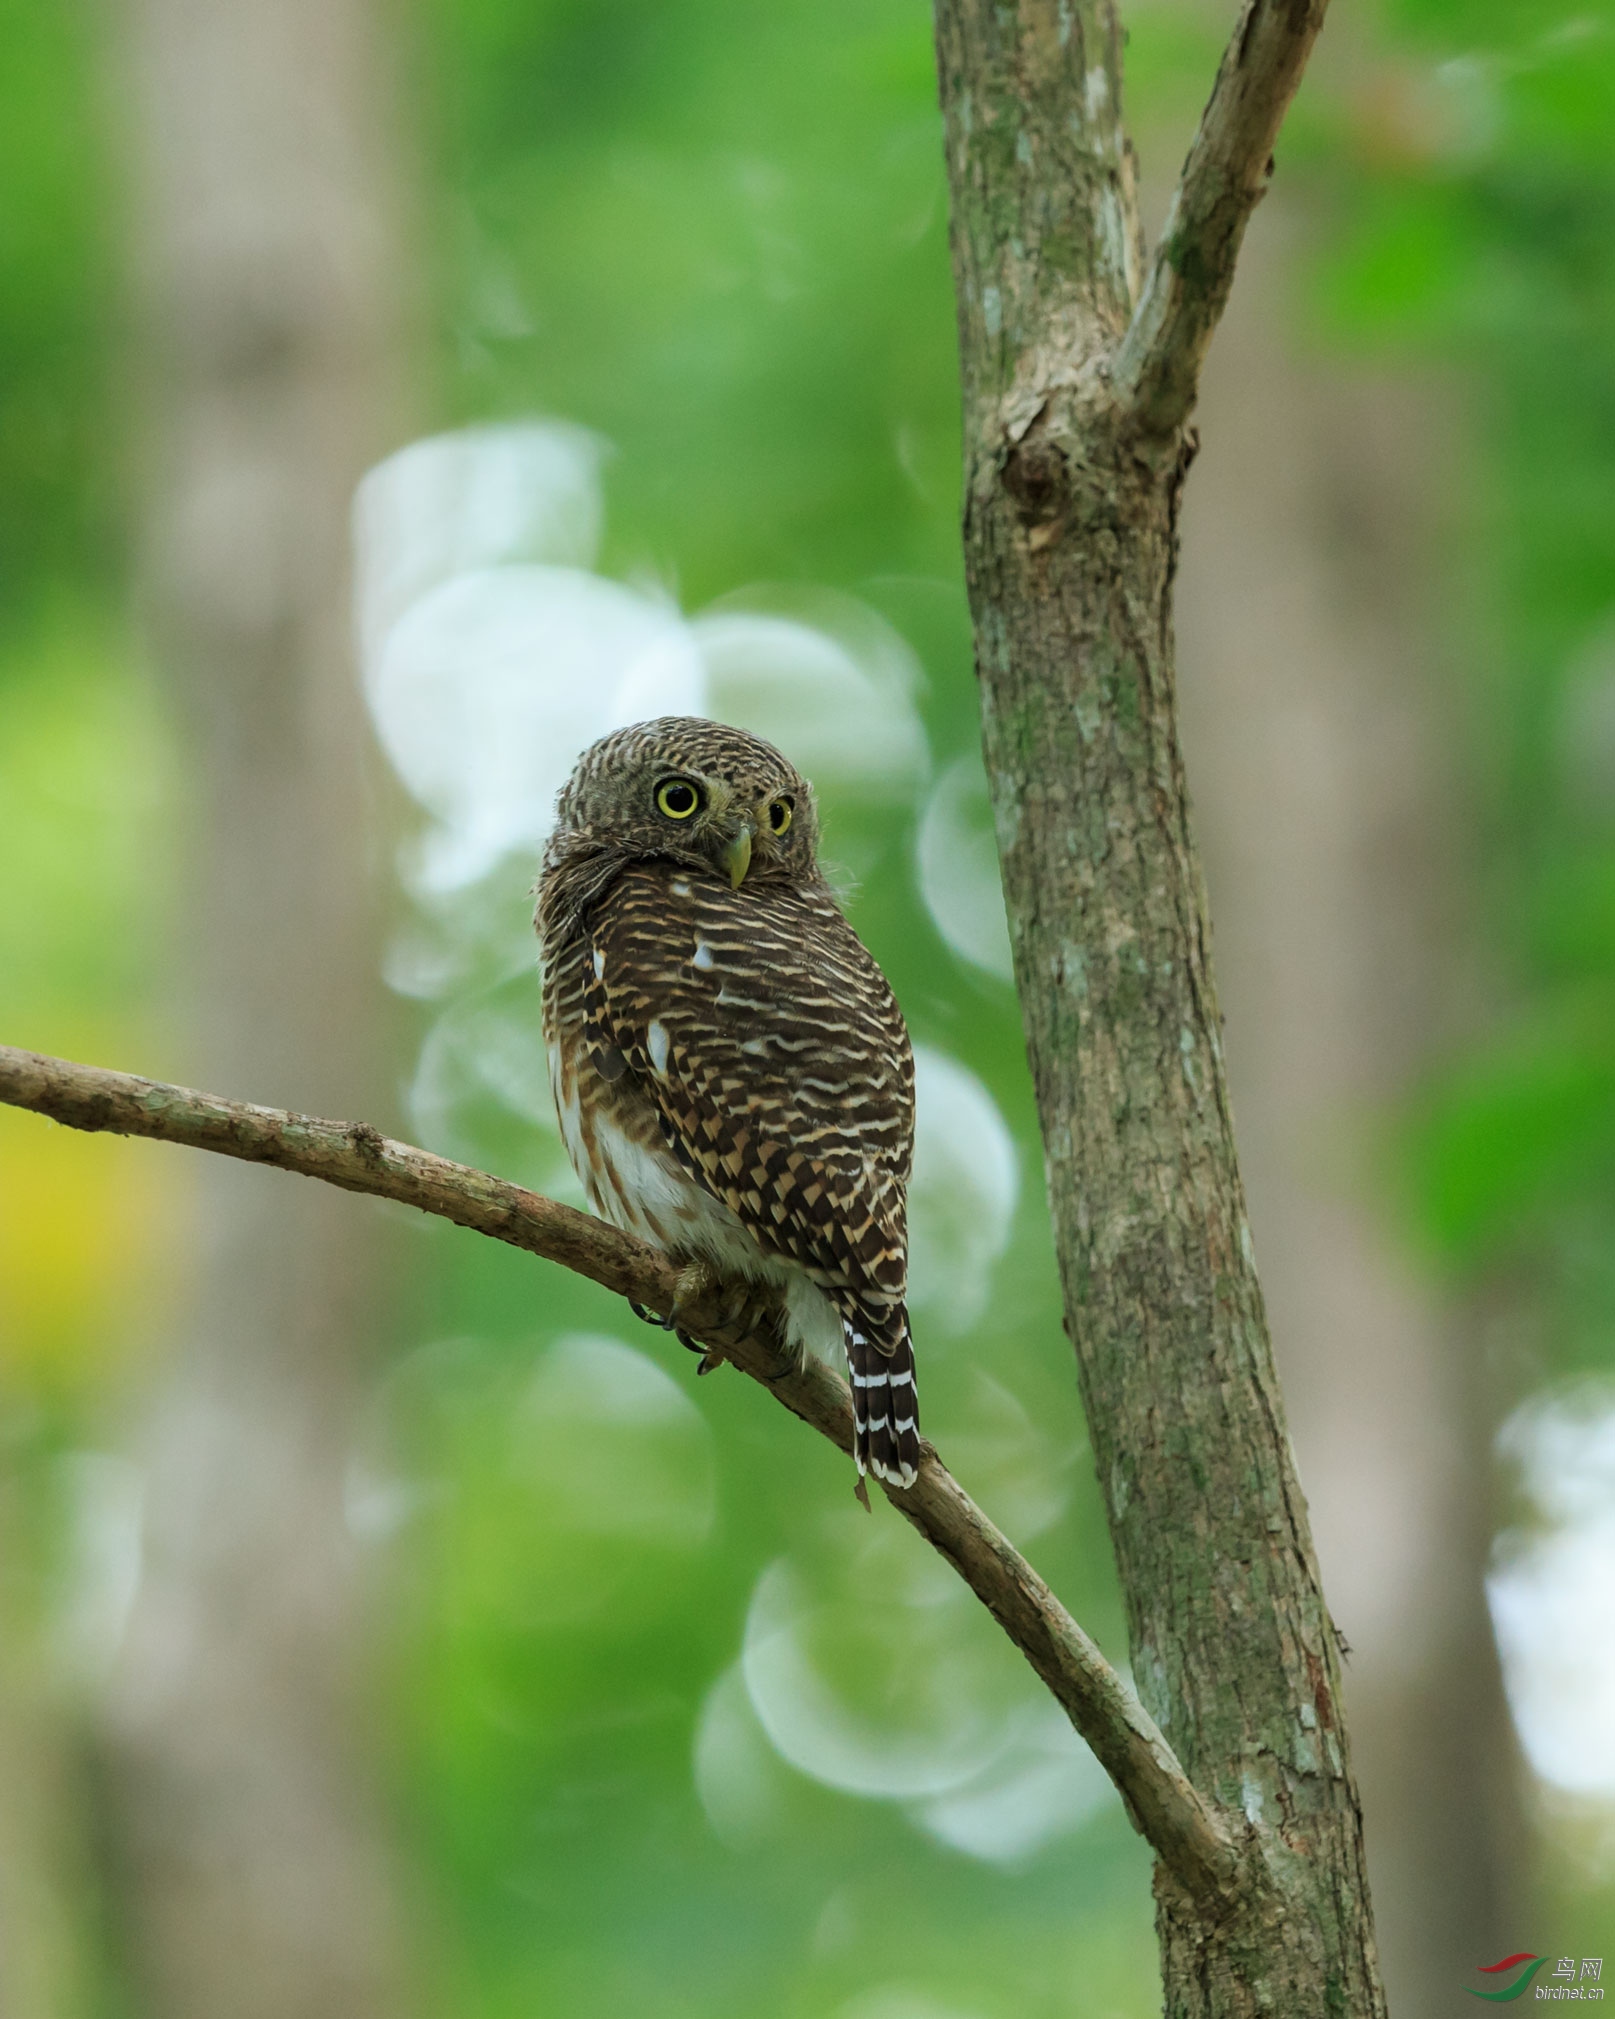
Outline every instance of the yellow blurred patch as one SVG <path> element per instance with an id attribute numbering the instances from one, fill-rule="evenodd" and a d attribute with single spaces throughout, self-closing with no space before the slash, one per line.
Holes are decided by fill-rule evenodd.
<path id="1" fill-rule="evenodd" d="M 74 603 L 48 613 L 35 633 L 7 640 L 0 668 L 0 995 L 0 1039 L 100 1064 L 138 1064 L 148 1051 L 146 1011 L 168 888 L 165 812 L 171 754 L 152 688 L 133 666 L 128 642 L 114 622 Z M 174 1239 L 183 1160 L 158 1146 L 66 1130 L 33 1116 L 0 1107 L 0 1394 L 42 1394 L 66 1400 L 93 1396 L 127 1364 L 130 1353 L 158 1338 L 178 1250 Z"/>
<path id="2" fill-rule="evenodd" d="M 21 1111 L 0 1107 L 0 1387 L 84 1391 L 102 1386 L 152 1337 L 171 1264 L 179 1178 L 173 1153 L 150 1143 L 73 1131 Z"/>

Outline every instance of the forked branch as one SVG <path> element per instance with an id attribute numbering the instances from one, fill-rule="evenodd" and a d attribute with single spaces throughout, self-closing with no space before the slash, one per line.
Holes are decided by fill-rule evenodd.
<path id="1" fill-rule="evenodd" d="M 1246 0 L 1189 152 L 1138 303 L 1116 358 L 1113 379 L 1117 391 L 1151 429 L 1166 434 L 1186 419 L 1194 403 L 1202 361 L 1229 294 L 1244 230 L 1271 177 L 1277 135 L 1322 24 L 1328 0 Z"/>
<path id="2" fill-rule="evenodd" d="M 179 1143 L 321 1179 L 342 1189 L 396 1200 L 555 1262 L 664 1316 L 679 1298 L 679 1322 L 846 1453 L 852 1449 L 852 1409 L 845 1382 L 816 1360 L 799 1367 L 782 1360 L 774 1343 L 758 1331 L 735 1331 L 722 1284 L 692 1286 L 658 1250 L 585 1214 L 485 1173 L 383 1137 L 368 1125 L 323 1120 L 0 1046 L 0 1100 L 72 1127 Z M 1212 1905 L 1236 1884 L 1239 1858 L 1231 1835 L 1192 1786 L 1155 1723 L 1039 1576 L 963 1491 L 927 1443 L 917 1484 L 905 1491 L 886 1488 L 892 1503 L 955 1568 L 1041 1677 L 1115 1782 L 1139 1828 L 1180 1883 L 1198 1900 Z"/>

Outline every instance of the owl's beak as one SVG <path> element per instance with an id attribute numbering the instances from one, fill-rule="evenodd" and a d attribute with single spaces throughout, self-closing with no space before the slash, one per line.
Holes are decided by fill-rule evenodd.
<path id="1" fill-rule="evenodd" d="M 738 888 L 745 879 L 751 863 L 753 834 L 749 825 L 743 825 L 726 845 L 721 853 L 720 860 L 729 877 L 732 888 Z"/>

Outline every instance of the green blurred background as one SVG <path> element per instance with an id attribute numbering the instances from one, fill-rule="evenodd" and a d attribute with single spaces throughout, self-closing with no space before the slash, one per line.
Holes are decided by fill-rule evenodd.
<path id="1" fill-rule="evenodd" d="M 1208 383 L 1186 516 L 1180 674 L 1258 1244 L 1347 1673 L 1394 2010 L 1456 2010 L 1475 1966 L 1521 1948 L 1615 1961 L 1615 259 L 1615 14 L 1505 0 L 1342 4 L 1291 122 Z M 0 1110 L 0 2010 L 11 2015 L 241 2013 L 264 2010 L 667 2019 L 1105 2019 L 1159 2009 L 1147 1856 L 1008 1648 L 894 1521 L 853 1507 L 843 1466 L 736 1378 L 707 1381 L 601 1293 L 453 1230 L 374 1213 L 373 1309 L 330 1422 L 328 1539 L 288 1526 L 285 1545 L 348 1563 L 316 1634 L 339 1735 L 187 1754 L 190 1851 L 217 1890 L 190 1907 L 186 1859 L 166 1858 L 150 1761 L 167 1746 L 151 1662 L 231 1674 L 233 1642 L 150 1577 L 163 1413 L 188 1377 L 209 1172 L 157 1147 L 75 1136 Z M 886 698 L 924 733 L 885 777 L 829 764 L 825 825 L 859 925 L 976 1133 L 939 1164 L 937 1242 L 963 1252 L 980 1203 L 965 1167 L 1014 1143 L 1000 1234 L 940 1289 L 922 1355 L 928 1429 L 1115 1660 L 1126 1644 L 1055 1288 L 1019 1020 L 988 919 L 949 917 L 950 865 L 973 860 L 975 696 L 957 536 L 957 369 L 928 17 L 912 0 L 752 8 L 715 0 L 425 0 L 365 19 L 397 280 L 376 286 L 391 388 L 366 459 L 469 424 L 549 416 L 598 438 L 605 533 L 586 566 L 662 611 L 786 610 L 898 668 Z M 193 689 L 168 664 L 177 565 L 161 504 L 186 346 L 163 345 L 162 94 L 235 11 L 0 4 L 0 1034 L 10 1043 L 198 1082 L 217 1070 L 186 984 L 188 892 L 222 820 Z M 562 1183 L 543 1109 L 526 921 L 532 854 L 508 848 L 457 882 L 422 870 L 423 814 L 372 755 L 357 804 L 379 923 L 367 1085 L 235 1063 L 227 1093 L 356 1112 L 532 1183 Z M 1231 10 L 1193 0 L 1127 5 L 1130 110 L 1155 219 L 1212 73 Z M 365 1901 L 313 1943 L 308 1898 L 262 1880 L 259 1849 L 324 1894 L 323 1804 Z M 240 1814 L 307 1774 L 322 1783 L 301 1816 L 196 1848 L 196 1816 Z M 240 1996 L 191 1961 L 225 1926 Z M 309 77 L 350 63 L 308 18 Z M 295 1704 L 300 1613 L 282 1622 Z M 217 1570 L 250 1611 L 254 1575 Z M 226 1381 L 210 1408 L 257 1406 Z"/>

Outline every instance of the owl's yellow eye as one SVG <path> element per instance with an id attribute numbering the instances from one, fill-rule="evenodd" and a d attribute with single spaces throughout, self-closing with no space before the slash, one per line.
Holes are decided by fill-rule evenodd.
<path id="1" fill-rule="evenodd" d="M 783 836 L 790 828 L 793 816 L 793 804 L 789 798 L 783 797 L 770 803 L 767 816 L 770 829 L 775 836 Z"/>
<path id="2" fill-rule="evenodd" d="M 681 778 L 668 778 L 656 788 L 655 799 L 658 809 L 669 818 L 682 821 L 690 818 L 698 811 L 702 803 L 702 796 L 698 788 L 689 781 Z"/>

